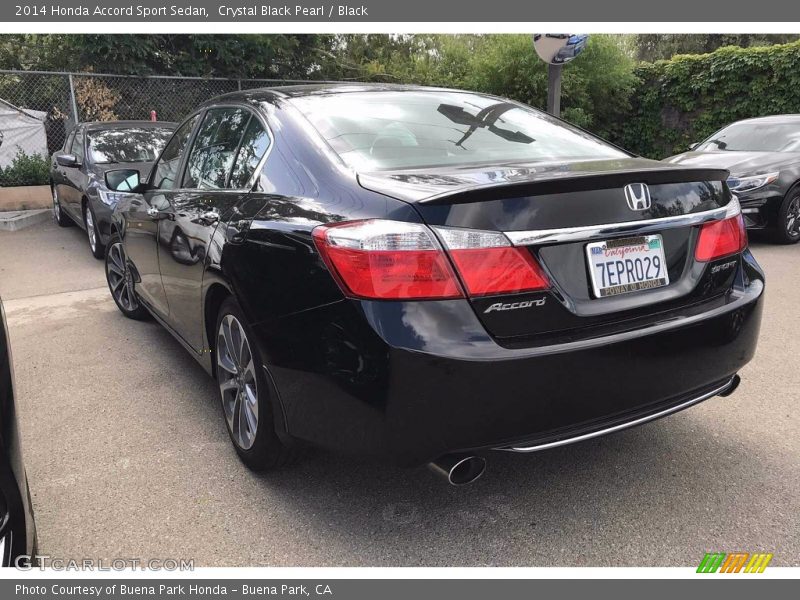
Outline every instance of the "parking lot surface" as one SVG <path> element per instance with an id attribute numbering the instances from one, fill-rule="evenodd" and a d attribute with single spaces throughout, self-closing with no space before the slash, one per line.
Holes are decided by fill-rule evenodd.
<path id="1" fill-rule="evenodd" d="M 733 397 L 715 399 L 655 423 L 599 439 L 531 455 L 494 453 L 483 478 L 469 487 L 453 488 L 425 468 L 406 470 L 316 451 L 295 467 L 273 474 L 253 474 L 240 464 L 228 440 L 212 380 L 165 330 L 155 323 L 128 321 L 118 312 L 106 288 L 102 264 L 90 256 L 84 233 L 77 228 L 61 229 L 49 223 L 13 233 L 0 232 L 0 292 L 8 313 L 27 470 L 36 514 L 41 553 L 64 558 L 188 558 L 200 566 L 697 566 L 705 551 L 773 551 L 773 565 L 800 566 L 800 248 L 754 243 L 754 253 L 767 272 L 767 297 L 759 349 L 755 360 L 741 373 L 743 382 Z"/>

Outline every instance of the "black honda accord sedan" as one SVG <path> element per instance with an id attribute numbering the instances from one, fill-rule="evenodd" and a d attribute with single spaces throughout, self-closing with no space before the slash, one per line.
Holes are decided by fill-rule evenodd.
<path id="1" fill-rule="evenodd" d="M 65 141 L 64 148 L 53 154 L 50 177 L 54 219 L 62 227 L 77 224 L 86 230 L 90 250 L 97 259 L 103 258 L 109 234 L 111 213 L 121 194 L 107 189 L 104 182 L 104 171 L 124 167 L 148 169 L 163 148 L 174 130 L 176 124 L 167 122 L 132 121 L 82 123 L 75 127 Z"/>
<path id="2" fill-rule="evenodd" d="M 665 159 L 668 162 L 685 166 L 725 168 L 731 172 L 728 182 L 729 189 L 739 198 L 746 228 L 756 230 L 765 230 L 777 243 L 794 244 L 800 241 L 800 115 L 774 115 L 772 116 L 744 120 L 728 125 L 701 143 L 693 145 L 690 151 Z"/>
<path id="3" fill-rule="evenodd" d="M 755 354 L 765 277 L 748 249 L 739 205 L 726 186 L 727 170 L 680 167 L 638 158 L 579 129 L 522 104 L 482 94 L 431 88 L 348 85 L 322 85 L 253 90 L 222 96 L 201 106 L 180 125 L 148 176 L 129 169 L 106 173 L 109 188 L 131 192 L 115 210 L 106 259 L 107 280 L 119 309 L 130 318 L 153 314 L 217 380 L 223 413 L 234 448 L 249 467 L 259 469 L 281 466 L 305 443 L 409 465 L 430 462 L 457 484 L 481 474 L 487 449 L 529 452 L 571 443 L 650 421 L 735 389 L 739 371 Z"/>

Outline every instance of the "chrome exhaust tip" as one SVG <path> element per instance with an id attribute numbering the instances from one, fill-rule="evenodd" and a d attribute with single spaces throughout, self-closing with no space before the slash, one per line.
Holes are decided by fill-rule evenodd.
<path id="1" fill-rule="evenodd" d="M 475 481 L 484 473 L 486 466 L 486 459 L 478 456 L 455 454 L 453 455 L 446 455 L 430 463 L 429 468 L 434 472 L 445 477 L 451 485 L 456 486 L 466 485 Z"/>
<path id="2" fill-rule="evenodd" d="M 739 385 L 741 381 L 740 375 L 736 374 L 732 378 L 728 387 L 722 393 L 718 394 L 721 397 L 725 397 L 729 396 L 735 392 Z"/>

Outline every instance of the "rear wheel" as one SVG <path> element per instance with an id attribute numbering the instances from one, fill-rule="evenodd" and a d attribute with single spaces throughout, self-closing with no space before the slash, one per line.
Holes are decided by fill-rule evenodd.
<path id="1" fill-rule="evenodd" d="M 232 298 L 227 298 L 220 307 L 215 330 L 215 351 L 216 373 L 223 413 L 230 438 L 238 455 L 248 468 L 257 471 L 279 468 L 295 458 L 295 450 L 285 445 L 276 434 L 271 395 L 271 388 L 264 373 L 258 349 L 238 303 Z"/>
<path id="2" fill-rule="evenodd" d="M 105 266 L 107 281 L 113 298 L 119 309 L 126 317 L 137 320 L 141 320 L 147 317 L 147 309 L 141 305 L 135 291 L 135 282 L 132 271 L 127 259 L 122 241 L 118 235 L 113 235 L 106 250 Z"/>
<path id="3" fill-rule="evenodd" d="M 58 197 L 57 189 L 54 185 L 52 188 L 52 196 L 53 206 L 52 208 L 54 220 L 60 227 L 67 227 L 72 225 L 72 221 L 63 211 L 60 205 L 60 201 Z"/>
<path id="4" fill-rule="evenodd" d="M 100 240 L 99 233 L 97 226 L 97 222 L 91 204 L 87 202 L 84 208 L 84 220 L 91 253 L 95 258 L 100 259 L 104 258 L 105 254 L 105 247 Z"/>
<path id="5" fill-rule="evenodd" d="M 796 188 L 789 191 L 778 210 L 777 227 L 773 235 L 773 239 L 777 242 L 783 244 L 794 244 L 800 241 L 800 188 Z"/>

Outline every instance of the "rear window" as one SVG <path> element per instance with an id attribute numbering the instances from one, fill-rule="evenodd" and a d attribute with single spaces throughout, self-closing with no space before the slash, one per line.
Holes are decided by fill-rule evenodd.
<path id="1" fill-rule="evenodd" d="M 171 128 L 139 128 L 111 129 L 89 132 L 88 136 L 91 161 L 96 164 L 148 162 L 153 162 L 164 147 L 172 134 Z"/>
<path id="2" fill-rule="evenodd" d="M 471 93 L 428 91 L 371 91 L 367 92 L 347 92 L 328 95 L 297 98 L 293 101 L 347 165 L 359 170 L 404 169 L 466 164 L 525 163 L 569 159 L 596 159 L 625 157 L 629 155 L 587 133 L 563 123 L 543 113 L 515 104 Z"/>

